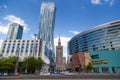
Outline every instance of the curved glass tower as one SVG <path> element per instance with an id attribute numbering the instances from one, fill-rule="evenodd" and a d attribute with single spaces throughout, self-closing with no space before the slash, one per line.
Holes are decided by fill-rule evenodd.
<path id="1" fill-rule="evenodd" d="M 115 22 L 111 22 L 101 25 L 97 26 L 89 30 L 82 32 L 75 36 L 70 40 L 68 44 L 68 48 L 69 54 L 73 54 L 77 52 L 87 52 L 101 50 L 120 50 L 120 21 L 113 21 Z"/>
<path id="2" fill-rule="evenodd" d="M 55 57 L 54 52 L 54 40 L 53 33 L 54 35 L 53 31 L 54 33 L 54 28 L 55 14 L 55 4 L 52 2 L 43 2 L 41 5 L 40 16 L 39 31 L 38 35 L 38 39 L 43 40 L 46 42 L 45 52 L 46 56 L 48 56 L 50 58 Z"/>
<path id="3" fill-rule="evenodd" d="M 77 53 L 84 52 L 88 52 L 90 54 L 91 58 L 91 62 L 93 65 L 93 72 L 98 73 L 107 73 L 107 74 L 109 73 L 120 74 L 120 64 L 119 60 L 120 56 L 120 20 L 118 21 L 111 22 L 101 25 L 100 25 L 89 30 L 85 31 L 81 33 L 80 33 L 71 39 L 68 44 L 68 50 L 70 55 Z"/>

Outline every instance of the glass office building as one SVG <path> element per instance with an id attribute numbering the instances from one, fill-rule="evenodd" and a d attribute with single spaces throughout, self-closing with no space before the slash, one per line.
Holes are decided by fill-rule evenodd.
<path id="1" fill-rule="evenodd" d="M 120 20 L 117 21 L 115 21 L 103 24 L 95 27 L 86 31 L 82 32 L 75 36 L 69 41 L 68 46 L 68 53 L 71 55 L 75 53 L 82 52 L 89 52 L 91 56 L 92 60 L 91 61 L 93 62 L 94 66 L 95 68 L 95 66 L 99 68 L 99 67 L 103 69 L 101 70 L 105 70 L 103 68 L 104 66 L 106 71 L 107 70 L 109 69 L 111 71 L 107 71 L 111 73 L 116 71 L 115 70 L 115 69 L 120 71 L 120 62 L 116 61 L 118 60 L 118 57 L 116 56 L 120 56 L 120 52 L 119 54 L 120 48 Z M 114 60 L 116 64 L 116 65 L 111 64 L 114 62 L 111 63 L 112 59 L 116 59 Z M 109 58 L 109 60 L 107 55 L 108 55 L 112 58 Z M 110 66 L 110 68 L 106 68 L 106 67 Z M 105 55 L 107 54 L 105 53 L 110 53 L 110 54 Z M 104 64 L 105 61 L 105 63 L 108 62 L 106 63 L 108 64 Z M 104 63 L 103 64 L 102 66 L 101 62 L 102 63 Z M 99 52 L 102 51 L 104 52 Z M 97 64 L 98 61 L 98 63 L 101 63 Z M 112 71 L 111 69 L 112 66 Z M 101 71 L 96 71 L 99 72 Z M 96 62 L 94 61 L 97 61 L 97 62 Z M 114 52 L 111 52 L 112 51 Z M 115 68 L 116 67 L 118 68 Z"/>
<path id="2" fill-rule="evenodd" d="M 55 57 L 54 50 L 54 35 L 53 37 L 54 32 L 54 28 L 55 14 L 55 8 L 56 10 L 55 5 L 53 2 L 44 2 L 41 4 L 40 17 L 39 30 L 38 35 L 38 39 L 45 41 L 46 46 L 45 49 L 45 54 L 50 58 Z"/>
<path id="3" fill-rule="evenodd" d="M 7 38 L 5 39 L 22 39 L 23 30 L 23 26 L 17 23 L 12 23 L 11 25 L 10 23 L 9 29 L 7 34 Z"/>

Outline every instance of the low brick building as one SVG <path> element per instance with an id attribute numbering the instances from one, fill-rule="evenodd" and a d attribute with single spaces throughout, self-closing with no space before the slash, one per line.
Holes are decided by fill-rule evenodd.
<path id="1" fill-rule="evenodd" d="M 85 69 L 85 65 L 86 67 L 87 65 L 90 61 L 91 58 L 90 57 L 89 53 L 76 53 L 72 55 L 72 69 L 74 72 L 83 71 L 84 73 Z M 81 65 L 81 69 L 80 67 Z"/>

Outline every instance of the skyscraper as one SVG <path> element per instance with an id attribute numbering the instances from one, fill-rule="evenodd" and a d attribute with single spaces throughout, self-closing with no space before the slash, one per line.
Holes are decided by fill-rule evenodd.
<path id="1" fill-rule="evenodd" d="M 7 34 L 7 38 L 5 39 L 21 39 L 22 37 L 23 30 L 23 26 L 17 23 L 12 23 L 11 25 L 10 23 L 9 29 Z"/>
<path id="2" fill-rule="evenodd" d="M 59 36 L 58 45 L 57 47 L 56 45 L 56 69 L 59 70 L 63 70 L 63 46 L 61 46 L 61 43 L 60 38 Z"/>
<path id="3" fill-rule="evenodd" d="M 120 62 L 118 61 L 120 57 L 120 20 L 116 20 L 118 21 L 114 21 L 102 24 L 93 28 L 80 33 L 75 36 L 69 41 L 68 46 L 68 50 L 70 55 L 73 55 L 77 53 L 86 52 L 90 53 L 91 59 L 91 61 L 93 65 L 93 72 L 98 73 L 112 73 L 119 74 L 120 72 Z M 72 59 L 73 64 L 74 63 Z"/>
<path id="4" fill-rule="evenodd" d="M 53 35 L 54 29 L 55 13 L 55 4 L 52 2 L 43 2 L 41 5 L 40 15 L 39 30 L 38 35 L 38 39 L 43 40 L 46 42 L 46 47 L 45 51 L 46 49 L 45 54 L 50 58 L 51 58 L 55 56 L 54 53 L 54 39 Z"/>

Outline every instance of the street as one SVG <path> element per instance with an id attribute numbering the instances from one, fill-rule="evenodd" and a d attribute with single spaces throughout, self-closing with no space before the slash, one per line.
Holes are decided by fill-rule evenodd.
<path id="1" fill-rule="evenodd" d="M 29 74 L 27 75 L 12 76 L 0 76 L 0 80 L 14 80 L 12 79 L 17 80 L 64 80 L 62 79 L 67 80 L 120 80 L 120 75 L 82 75 L 84 74 L 78 75 L 73 75 L 69 76 L 61 75 L 52 75 L 42 76 L 34 74 Z"/>

